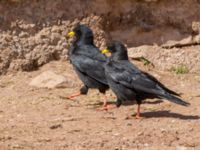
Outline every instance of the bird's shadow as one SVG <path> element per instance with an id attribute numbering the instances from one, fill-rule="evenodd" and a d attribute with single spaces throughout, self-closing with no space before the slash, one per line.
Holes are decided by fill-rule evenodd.
<path id="1" fill-rule="evenodd" d="M 163 102 L 162 100 L 156 100 L 152 101 L 143 101 L 142 104 L 159 104 Z M 122 104 L 123 106 L 127 106 L 136 104 L 136 101 L 132 100 L 134 101 L 123 101 Z M 96 102 L 98 103 L 88 104 L 89 105 L 98 106 L 102 106 L 103 104 L 103 102 Z M 112 105 L 116 104 L 116 101 L 108 101 L 107 104 L 112 104 Z"/>
<path id="2" fill-rule="evenodd" d="M 145 118 L 161 118 L 165 117 L 166 118 L 177 118 L 183 120 L 196 120 L 200 119 L 200 117 L 197 115 L 185 115 L 177 113 L 175 113 L 165 110 L 167 111 L 159 111 L 147 112 L 141 113 L 141 116 Z"/>
<path id="3" fill-rule="evenodd" d="M 200 118 L 200 116 L 196 115 L 185 115 L 177 113 L 171 112 L 167 110 L 158 110 L 160 111 L 145 112 L 141 113 L 141 116 L 145 118 L 177 118 L 183 120 L 199 120 Z M 145 101 L 142 103 L 153 104 L 158 104 L 164 102 L 161 100 L 157 100 L 155 101 Z M 126 106 L 136 104 L 136 102 L 134 101 L 126 101 L 122 103 L 124 104 L 122 105 Z M 102 106 L 103 104 L 103 102 L 96 102 L 98 103 L 89 104 L 87 105 L 91 105 L 95 107 Z M 108 101 L 107 104 L 115 105 L 117 103 L 114 101 Z"/>

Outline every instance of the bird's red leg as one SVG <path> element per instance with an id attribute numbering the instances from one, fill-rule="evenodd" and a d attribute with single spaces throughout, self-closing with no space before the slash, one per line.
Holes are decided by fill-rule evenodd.
<path id="1" fill-rule="evenodd" d="M 114 105 L 110 105 L 106 104 L 108 105 L 101 107 L 103 108 L 99 108 L 96 110 L 101 111 L 102 111 L 106 110 L 106 111 L 111 109 L 118 108 Z"/>
<path id="2" fill-rule="evenodd" d="M 103 111 L 106 110 L 106 111 L 110 109 L 116 108 L 116 106 L 114 105 L 108 105 L 107 102 L 107 96 L 105 94 L 104 99 L 104 100 L 102 108 L 98 108 L 97 110 L 99 111 Z"/>
<path id="3" fill-rule="evenodd" d="M 103 107 L 106 107 L 107 105 L 107 96 L 105 94 L 104 97 Z"/>
<path id="4" fill-rule="evenodd" d="M 79 92 L 74 94 L 73 94 L 69 96 L 63 97 L 66 99 L 74 100 L 74 98 L 81 95 L 81 93 Z"/>
<path id="5" fill-rule="evenodd" d="M 136 119 L 140 119 L 140 104 L 138 104 L 136 116 Z"/>

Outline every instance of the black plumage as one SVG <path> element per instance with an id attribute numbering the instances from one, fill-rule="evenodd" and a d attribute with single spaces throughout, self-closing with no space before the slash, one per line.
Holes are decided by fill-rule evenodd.
<path id="1" fill-rule="evenodd" d="M 89 88 L 93 88 L 98 89 L 100 93 L 105 93 L 106 91 L 109 87 L 106 79 L 103 65 L 106 63 L 106 59 L 105 55 L 101 54 L 100 50 L 94 45 L 93 38 L 93 33 L 91 29 L 85 25 L 78 25 L 74 28 L 73 32 L 75 33 L 75 40 L 74 40 L 69 52 L 69 57 L 70 61 L 74 68 L 79 78 L 80 78 L 84 85 L 80 90 L 80 94 L 87 94 Z"/>
<path id="2" fill-rule="evenodd" d="M 139 106 L 140 106 L 142 100 L 146 99 L 147 98 L 163 98 L 168 100 L 174 103 L 185 106 L 189 105 L 190 104 L 186 102 L 175 96 L 173 95 L 178 95 L 177 93 L 172 91 L 167 88 L 156 79 L 152 76 L 147 73 L 145 73 L 141 71 L 128 60 L 127 49 L 121 42 L 115 41 L 108 45 L 108 49 L 111 53 L 111 56 L 105 67 L 105 71 L 107 80 L 110 87 L 116 95 L 117 97 L 117 106 L 119 107 L 122 103 L 122 101 L 129 100 L 136 100 L 138 105 Z M 139 118 L 139 112 L 137 113 L 137 114 Z"/>

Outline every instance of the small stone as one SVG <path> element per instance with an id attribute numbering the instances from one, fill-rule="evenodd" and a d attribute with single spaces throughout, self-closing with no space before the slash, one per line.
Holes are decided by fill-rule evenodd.
<path id="1" fill-rule="evenodd" d="M 20 38 L 23 38 L 28 37 L 28 33 L 26 32 L 21 32 L 19 35 Z"/>
<path id="2" fill-rule="evenodd" d="M 59 33 L 61 32 L 61 31 L 59 26 L 53 26 L 51 30 L 51 32 L 57 33 L 55 32 Z"/>
<path id="3" fill-rule="evenodd" d="M 54 72 L 50 71 L 46 71 L 37 76 L 33 79 L 32 80 L 29 84 L 31 86 L 32 86 L 40 88 L 61 88 L 68 87 L 70 85 L 70 81 L 66 80 L 68 79 L 64 77 L 65 76 L 55 74 Z"/>
<path id="4" fill-rule="evenodd" d="M 127 126 L 132 126 L 132 124 L 131 123 L 127 123 Z"/>
<path id="5" fill-rule="evenodd" d="M 50 126 L 50 129 L 53 129 L 62 128 L 62 125 L 61 124 L 58 124 Z"/>
<path id="6" fill-rule="evenodd" d="M 174 120 L 170 121 L 173 123 L 176 121 Z"/>

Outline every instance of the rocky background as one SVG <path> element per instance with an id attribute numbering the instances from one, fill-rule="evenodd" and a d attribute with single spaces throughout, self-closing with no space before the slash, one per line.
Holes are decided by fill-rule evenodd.
<path id="1" fill-rule="evenodd" d="M 200 62 L 200 0 L 0 0 L 0 150 L 49 150 L 53 149 L 58 150 L 133 150 L 161 150 L 181 150 L 200 150 Z M 78 78 L 67 58 L 67 53 L 71 41 L 64 36 L 78 23 L 88 24 L 94 31 L 96 45 L 102 49 L 108 40 L 115 39 L 123 41 L 128 48 L 130 60 L 143 71 L 148 72 L 168 88 L 180 94 L 182 99 L 190 103 L 190 107 L 184 107 L 170 103 L 164 99 L 146 99 L 141 105 L 141 119 L 135 119 L 135 113 L 138 107 L 134 101 L 125 103 L 119 108 L 106 111 L 100 111 L 105 97 L 96 90 L 89 90 L 87 96 L 83 95 L 67 101 L 66 97 L 78 92 L 82 86 L 82 82 Z M 109 105 L 115 104 L 116 100 L 115 96 L 110 89 L 106 94 Z"/>
<path id="2" fill-rule="evenodd" d="M 0 0 L 0 74 L 4 74 L 10 71 L 31 71 L 53 60 L 67 60 L 67 53 L 70 42 L 65 37 L 67 32 L 71 30 L 77 23 L 85 23 L 93 29 L 95 36 L 95 42 L 98 47 L 104 48 L 106 41 L 113 39 L 122 40 L 130 48 L 129 53 L 131 58 L 144 56 L 160 70 L 169 70 L 180 65 L 184 65 L 192 72 L 196 72 L 200 71 L 200 46 L 199 48 L 200 38 L 199 34 L 200 28 L 200 0 L 194 0 L 189 1 L 181 0 L 131 0 L 83 0 L 25 0 Z"/>

